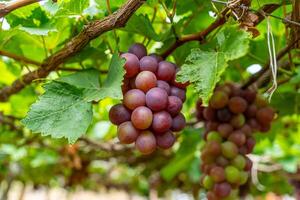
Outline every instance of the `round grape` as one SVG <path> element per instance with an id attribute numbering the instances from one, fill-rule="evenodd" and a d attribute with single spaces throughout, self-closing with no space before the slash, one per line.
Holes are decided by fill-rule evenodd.
<path id="1" fill-rule="evenodd" d="M 235 157 L 238 153 L 238 149 L 236 145 L 233 142 L 227 141 L 223 143 L 222 143 L 221 147 L 223 156 L 229 159 L 231 159 Z"/>
<path id="2" fill-rule="evenodd" d="M 110 109 L 109 114 L 109 118 L 112 123 L 116 125 L 119 125 L 124 122 L 129 121 L 131 116 L 130 111 L 121 104 L 116 104 Z"/>
<path id="3" fill-rule="evenodd" d="M 232 117 L 232 113 L 230 112 L 228 108 L 222 108 L 224 109 L 217 110 L 217 117 L 219 121 L 224 122 L 228 122 L 230 121 Z"/>
<path id="4" fill-rule="evenodd" d="M 233 130 L 233 129 L 232 125 L 225 123 L 224 124 L 220 124 L 217 129 L 220 134 L 223 138 L 227 138 L 229 135 Z"/>
<path id="5" fill-rule="evenodd" d="M 230 135 L 228 138 L 228 140 L 236 144 L 236 145 L 241 147 L 242 146 L 246 143 L 246 137 L 244 133 L 238 130 L 235 131 L 231 134 Z"/>
<path id="6" fill-rule="evenodd" d="M 225 172 L 226 180 L 230 183 L 235 183 L 235 184 L 239 183 L 240 179 L 240 172 L 236 167 L 232 166 L 228 166 L 225 168 Z"/>
<path id="7" fill-rule="evenodd" d="M 167 92 L 168 95 L 170 95 L 171 89 L 170 85 L 165 81 L 159 80 L 157 82 L 157 87 L 163 89 Z"/>
<path id="8" fill-rule="evenodd" d="M 126 59 L 125 65 L 124 65 L 126 73 L 125 76 L 127 78 L 131 78 L 138 74 L 140 66 L 139 61 L 139 59 L 133 54 L 129 53 L 125 53 L 121 55 L 121 57 Z"/>
<path id="9" fill-rule="evenodd" d="M 171 130 L 175 132 L 179 132 L 179 131 L 183 130 L 186 124 L 186 121 L 184 115 L 181 113 L 178 114 L 178 115 L 173 118 L 172 123 Z"/>
<path id="10" fill-rule="evenodd" d="M 128 52 L 133 54 L 137 56 L 138 59 L 140 59 L 145 56 L 147 55 L 147 51 L 144 45 L 140 43 L 136 43 L 134 44 L 129 48 Z"/>
<path id="11" fill-rule="evenodd" d="M 180 100 L 178 97 L 174 96 L 169 96 L 168 99 L 168 103 L 167 110 L 172 116 L 176 116 L 181 110 L 183 105 L 182 104 L 181 98 Z"/>
<path id="12" fill-rule="evenodd" d="M 170 94 L 171 96 L 175 96 L 179 97 L 182 101 L 183 102 L 185 102 L 186 98 L 186 91 L 177 87 L 171 86 Z"/>
<path id="13" fill-rule="evenodd" d="M 205 107 L 207 108 L 204 108 L 203 113 L 204 120 L 205 119 L 209 121 L 213 121 L 215 118 L 215 110 L 209 107 Z"/>
<path id="14" fill-rule="evenodd" d="M 159 80 L 170 81 L 174 76 L 176 71 L 174 70 L 176 70 L 174 64 L 171 63 L 166 61 L 160 61 L 158 65 L 157 76 Z"/>
<path id="15" fill-rule="evenodd" d="M 264 124 L 268 124 L 274 119 L 275 113 L 273 109 L 269 107 L 265 107 L 260 109 L 259 109 L 256 114 L 256 118 L 259 123 Z"/>
<path id="16" fill-rule="evenodd" d="M 241 128 L 245 123 L 245 118 L 243 114 L 238 114 L 234 116 L 233 116 L 230 122 L 231 125 L 235 128 Z"/>
<path id="17" fill-rule="evenodd" d="M 229 100 L 228 105 L 229 108 L 231 112 L 238 114 L 239 113 L 244 113 L 242 112 L 246 111 L 248 105 L 247 101 L 240 97 L 236 96 L 237 97 L 233 97 Z"/>
<path id="18" fill-rule="evenodd" d="M 151 89 L 146 93 L 146 104 L 151 110 L 155 111 L 159 111 L 163 110 L 167 107 L 168 101 L 168 95 L 166 91 L 160 88 L 156 87 Z"/>
<path id="19" fill-rule="evenodd" d="M 143 71 L 150 71 L 154 73 L 156 73 L 158 67 L 158 63 L 156 59 L 154 57 L 148 56 L 143 57 L 140 61 L 140 70 Z"/>
<path id="20" fill-rule="evenodd" d="M 155 132 L 156 133 L 164 133 L 170 129 L 172 125 L 172 118 L 170 114 L 168 112 L 164 111 L 159 111 L 161 112 L 158 112 L 153 115 L 152 128 Z"/>
<path id="21" fill-rule="evenodd" d="M 124 96 L 123 102 L 125 106 L 131 110 L 133 110 L 138 107 L 140 106 L 144 106 L 146 103 L 146 97 L 144 93 L 141 90 L 137 89 L 131 89 L 133 90 L 129 90 Z"/>
<path id="22" fill-rule="evenodd" d="M 133 124 L 137 129 L 141 129 L 142 130 L 146 129 L 150 127 L 152 123 L 153 117 L 152 111 L 148 108 L 144 106 L 139 106 L 141 107 L 138 107 L 133 111 L 131 116 L 131 120 Z"/>
<path id="23" fill-rule="evenodd" d="M 216 91 L 212 96 L 209 103 L 211 107 L 215 109 L 219 109 L 223 108 L 227 105 L 228 101 L 228 95 L 224 92 L 220 91 Z"/>
<path id="24" fill-rule="evenodd" d="M 157 54 L 156 53 L 152 53 L 148 55 L 153 58 L 158 62 L 156 63 L 158 63 L 164 60 L 163 59 L 163 58 Z"/>
<path id="25" fill-rule="evenodd" d="M 223 168 L 218 166 L 214 167 L 210 170 L 209 176 L 210 175 L 213 181 L 217 183 L 222 182 L 225 180 L 225 172 Z"/>
<path id="26" fill-rule="evenodd" d="M 150 131 L 142 131 L 138 137 L 135 144 L 136 148 L 143 154 L 147 155 L 150 154 L 155 151 L 156 147 L 156 139 L 152 132 Z"/>
<path id="27" fill-rule="evenodd" d="M 168 149 L 172 147 L 176 140 L 176 138 L 174 134 L 170 131 L 165 132 L 167 133 L 157 135 L 156 138 L 157 144 L 160 148 L 164 149 Z"/>
<path id="28" fill-rule="evenodd" d="M 135 80 L 135 84 L 137 88 L 145 92 L 146 92 L 151 89 L 157 86 L 157 81 L 156 77 L 154 73 L 149 71 L 141 71 L 137 76 Z"/>
<path id="29" fill-rule="evenodd" d="M 119 125 L 117 133 L 118 133 L 118 137 L 121 143 L 126 144 L 130 144 L 136 141 L 137 138 L 139 134 L 139 132 L 133 125 L 130 121 L 126 121 L 128 122 L 123 122 L 123 123 Z"/>
<path id="30" fill-rule="evenodd" d="M 231 192 L 231 187 L 229 183 L 225 182 L 221 183 L 215 184 L 213 190 L 215 194 L 219 197 L 224 198 L 228 196 L 229 196 L 229 195 Z"/>

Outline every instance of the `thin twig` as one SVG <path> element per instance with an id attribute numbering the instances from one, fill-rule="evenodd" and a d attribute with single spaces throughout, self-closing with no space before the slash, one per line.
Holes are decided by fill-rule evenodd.
<path id="1" fill-rule="evenodd" d="M 0 3 L 0 18 L 4 17 L 4 16 L 13 11 L 19 8 L 35 3 L 40 1 L 42 0 L 16 0 L 18 1 L 14 1 L 7 3 Z"/>

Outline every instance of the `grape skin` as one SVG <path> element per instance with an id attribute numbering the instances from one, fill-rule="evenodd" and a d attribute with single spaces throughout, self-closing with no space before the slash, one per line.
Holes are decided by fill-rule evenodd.
<path id="1" fill-rule="evenodd" d="M 138 74 L 140 68 L 139 59 L 133 54 L 129 53 L 125 53 L 121 55 L 121 57 L 126 59 L 125 65 L 124 65 L 126 73 L 125 76 L 127 78 L 131 78 Z"/>
<path id="2" fill-rule="evenodd" d="M 157 78 L 160 80 L 168 81 L 172 80 L 172 79 L 174 76 L 176 71 L 175 67 L 172 63 L 165 61 L 161 61 L 160 63 L 159 61 L 157 73 Z"/>
<path id="3" fill-rule="evenodd" d="M 171 96 L 175 96 L 179 97 L 182 101 L 183 102 L 185 102 L 186 98 L 186 91 L 177 87 L 173 86 L 171 86 L 171 88 L 170 92 Z"/>
<path id="4" fill-rule="evenodd" d="M 128 52 L 133 54 L 137 56 L 138 59 L 140 59 L 145 56 L 147 55 L 147 51 L 144 45 L 140 43 L 136 43 L 134 44 L 129 48 Z"/>
<path id="5" fill-rule="evenodd" d="M 158 63 L 156 59 L 154 57 L 148 56 L 143 57 L 140 61 L 140 71 L 150 71 L 154 73 L 156 73 L 158 67 Z"/>
<path id="6" fill-rule="evenodd" d="M 117 133 L 118 133 L 118 137 L 121 143 L 126 144 L 130 144 L 136 141 L 137 138 L 139 134 L 139 132 L 133 125 L 130 121 L 128 121 L 119 125 Z"/>
<path id="7" fill-rule="evenodd" d="M 174 134 L 170 131 L 165 132 L 167 133 L 161 134 L 160 134 L 156 136 L 157 146 L 163 149 L 168 149 L 172 147 L 176 140 L 176 138 Z"/>
<path id="8" fill-rule="evenodd" d="M 116 125 L 120 125 L 122 123 L 130 120 L 130 115 L 131 117 L 130 111 L 121 104 L 116 104 L 110 109 L 109 114 L 109 118 L 112 123 Z"/>
<path id="9" fill-rule="evenodd" d="M 144 106 L 146 103 L 146 97 L 144 93 L 141 90 L 137 89 L 131 89 L 133 90 L 129 90 L 124 96 L 123 102 L 125 106 L 131 110 L 133 110 L 138 107 L 140 106 Z"/>
<path id="10" fill-rule="evenodd" d="M 220 91 L 216 91 L 211 98 L 209 103 L 210 105 L 213 109 L 219 109 L 223 108 L 227 105 L 228 101 L 228 95 L 224 92 Z"/>
<path id="11" fill-rule="evenodd" d="M 133 111 L 131 116 L 131 120 L 133 124 L 137 129 L 141 129 L 142 130 L 146 129 L 150 127 L 152 123 L 153 117 L 152 111 L 147 107 L 143 106 L 140 106 Z"/>
<path id="12" fill-rule="evenodd" d="M 170 95 L 171 89 L 170 85 L 165 81 L 159 80 L 157 82 L 157 87 L 163 89 L 167 92 L 168 95 Z"/>
<path id="13" fill-rule="evenodd" d="M 135 80 L 135 83 L 136 87 L 144 92 L 146 92 L 151 89 L 157 86 L 157 81 L 156 77 L 154 73 L 149 71 L 141 71 L 137 76 Z"/>
<path id="14" fill-rule="evenodd" d="M 183 105 L 182 104 L 181 98 L 180 100 L 178 97 L 174 96 L 169 96 L 168 99 L 168 103 L 167 110 L 172 116 L 176 116 L 181 110 Z"/>
<path id="15" fill-rule="evenodd" d="M 184 115 L 181 113 L 180 113 L 172 119 L 172 123 L 171 130 L 175 132 L 179 132 L 179 131 L 183 130 L 184 126 L 185 128 L 186 122 Z"/>
<path id="16" fill-rule="evenodd" d="M 237 97 L 233 97 L 229 100 L 228 104 L 230 111 L 236 114 L 242 113 L 246 110 L 248 105 L 247 101 L 240 97 L 236 96 Z"/>
<path id="17" fill-rule="evenodd" d="M 161 112 L 158 112 L 153 115 L 152 128 L 155 132 L 156 133 L 164 133 L 170 129 L 172 125 L 172 118 L 170 114 L 168 112 L 164 111 L 159 111 Z"/>
<path id="18" fill-rule="evenodd" d="M 142 154 L 146 155 L 150 154 L 155 151 L 156 147 L 156 139 L 152 132 L 150 131 L 142 131 L 136 140 L 135 146 Z"/>
<path id="19" fill-rule="evenodd" d="M 168 95 L 166 91 L 160 88 L 156 87 L 151 89 L 146 93 L 146 104 L 151 110 L 155 111 L 159 111 L 163 110 L 167 107 L 168 101 Z"/>

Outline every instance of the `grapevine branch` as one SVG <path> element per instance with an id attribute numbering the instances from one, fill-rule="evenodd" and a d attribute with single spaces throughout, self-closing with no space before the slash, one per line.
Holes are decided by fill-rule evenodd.
<path id="1" fill-rule="evenodd" d="M 24 75 L 19 79 L 18 79 L 10 86 L 4 87 L 0 92 L 0 102 L 6 102 L 10 96 L 18 92 L 23 89 L 26 85 L 30 84 L 33 80 L 42 78 L 47 77 L 49 73 L 57 68 L 61 64 L 69 58 L 73 56 L 80 51 L 92 40 L 106 32 L 111 30 L 115 28 L 119 28 L 124 26 L 133 13 L 144 3 L 144 0 L 128 0 L 118 11 L 108 16 L 101 20 L 97 20 L 92 22 L 85 26 L 85 27 L 78 35 L 73 38 L 59 51 L 44 60 L 40 68 L 34 71 L 28 73 Z"/>
<path id="2" fill-rule="evenodd" d="M 204 42 L 206 37 L 212 32 L 214 31 L 225 23 L 226 23 L 227 14 L 229 10 L 229 8 L 225 8 L 221 13 L 220 17 L 219 17 L 209 26 L 204 30 L 200 32 L 193 34 L 184 36 L 177 38 L 175 42 L 165 51 L 160 55 L 164 58 L 168 57 L 171 53 L 179 47 L 186 43 L 191 41 L 195 41 Z M 264 6 L 257 12 L 258 18 L 258 19 L 255 24 L 255 26 L 265 19 L 264 13 L 265 14 L 269 14 L 276 10 L 276 9 L 280 7 L 280 5 L 276 4 L 269 4 Z"/>
<path id="3" fill-rule="evenodd" d="M 39 0 L 19 0 L 15 1 L 7 3 L 0 3 L 0 18 L 4 17 L 4 16 L 13 11 L 19 8 L 35 3 L 41 1 Z"/>

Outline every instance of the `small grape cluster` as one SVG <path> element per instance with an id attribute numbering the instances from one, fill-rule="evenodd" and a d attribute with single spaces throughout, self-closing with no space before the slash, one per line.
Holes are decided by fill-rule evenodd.
<path id="1" fill-rule="evenodd" d="M 209 102 L 208 107 L 204 107 L 201 101 L 197 102 L 197 119 L 205 122 L 205 131 L 204 136 L 205 144 L 202 150 L 201 156 L 202 162 L 200 168 L 204 175 L 201 180 L 202 185 L 207 191 L 207 200 L 234 199 L 238 199 L 238 188 L 246 183 L 250 174 L 252 162 L 246 155 L 252 152 L 255 144 L 253 133 L 257 131 L 263 132 L 267 132 L 270 128 L 271 123 L 274 118 L 275 114 L 274 110 L 268 106 L 267 102 L 254 91 L 247 89 L 243 90 L 238 86 L 232 83 L 228 83 L 216 88 Z"/>
<path id="2" fill-rule="evenodd" d="M 147 56 L 146 48 L 141 44 L 135 44 L 129 48 L 128 52 L 120 55 L 126 60 L 124 68 L 126 72 L 122 87 L 123 95 L 123 103 L 115 105 L 110 109 L 109 116 L 111 122 L 118 126 L 118 137 L 121 143 L 128 144 L 135 143 L 136 148 L 143 154 L 150 154 L 158 147 L 165 149 L 172 147 L 176 139 L 174 133 L 182 130 L 185 126 L 185 118 L 181 111 L 184 102 L 186 98 L 186 84 L 179 83 L 175 81 L 176 74 L 178 70 L 177 66 L 170 62 L 162 60 L 162 58 L 155 54 L 151 54 Z"/>

